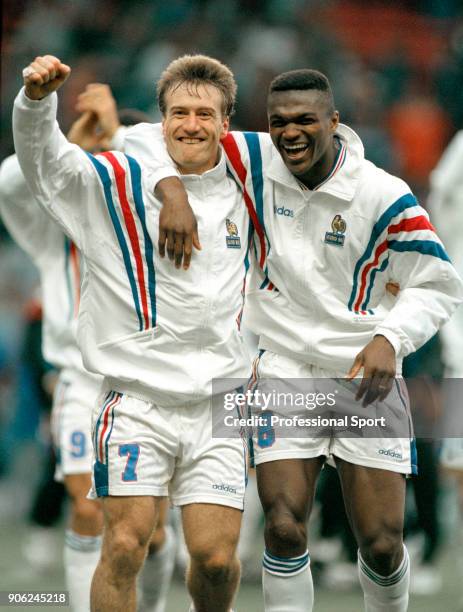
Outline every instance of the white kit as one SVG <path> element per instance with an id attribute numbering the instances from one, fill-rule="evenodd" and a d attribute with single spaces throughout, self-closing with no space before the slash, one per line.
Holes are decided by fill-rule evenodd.
<path id="1" fill-rule="evenodd" d="M 92 445 L 90 431 L 91 413 L 96 401 L 102 380 L 99 376 L 87 372 L 83 367 L 81 354 L 76 343 L 77 318 L 80 298 L 83 260 L 76 246 L 46 212 L 35 201 L 27 185 L 16 156 L 5 159 L 0 168 L 0 212 L 5 225 L 16 242 L 31 258 L 38 269 L 40 275 L 43 312 L 43 352 L 45 360 L 61 371 L 53 396 L 52 423 L 53 440 L 57 450 L 57 479 L 61 480 L 64 475 L 91 472 Z"/>

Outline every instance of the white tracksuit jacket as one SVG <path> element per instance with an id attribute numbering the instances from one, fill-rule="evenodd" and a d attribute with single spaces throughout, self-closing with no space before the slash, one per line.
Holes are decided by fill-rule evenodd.
<path id="1" fill-rule="evenodd" d="M 455 135 L 432 174 L 430 178 L 431 190 L 428 202 L 428 207 L 434 223 L 445 244 L 454 265 L 459 274 L 463 276 L 463 242 L 462 238 L 463 226 L 463 130 Z M 454 376 L 463 377 L 463 308 L 460 307 L 442 331 L 443 346 L 444 348 L 443 355 L 445 363 L 450 370 L 448 373 Z"/>
<path id="2" fill-rule="evenodd" d="M 229 170 L 241 186 L 255 227 L 255 263 L 247 285 L 245 314 L 248 327 L 260 337 L 260 348 L 271 350 L 343 374 L 349 370 L 356 356 L 376 334 L 384 335 L 396 350 L 398 374 L 403 357 L 419 348 L 447 321 L 463 298 L 463 286 L 423 208 L 419 206 L 406 183 L 378 168 L 364 158 L 363 144 L 348 126 L 340 125 L 337 131 L 341 146 L 332 169 L 327 178 L 314 190 L 303 189 L 284 164 L 268 134 L 231 132 L 222 143 L 227 154 Z M 151 152 L 158 160 L 161 178 L 167 174 L 168 157 L 163 147 L 159 126 L 143 124 L 145 142 L 151 142 Z M 386 292 L 385 286 L 388 281 L 399 282 L 401 290 L 397 298 Z"/>
<path id="3" fill-rule="evenodd" d="M 191 268 L 187 271 L 174 269 L 170 261 L 160 259 L 156 252 L 160 204 L 154 197 L 149 175 L 132 157 L 116 152 L 92 156 L 67 141 L 56 123 L 57 95 L 53 94 L 40 101 L 29 100 L 22 89 L 15 102 L 13 121 L 15 146 L 20 164 L 34 198 L 45 207 L 84 254 L 85 266 L 77 338 L 87 370 L 105 375 L 112 389 L 167 406 L 183 405 L 206 398 L 211 393 L 211 379 L 222 377 L 246 377 L 249 373 L 249 359 L 237 326 L 243 303 L 242 291 L 247 265 L 247 248 L 249 236 L 249 217 L 235 182 L 227 176 L 224 158 L 215 168 L 200 176 L 192 175 L 182 177 L 197 218 L 203 251 L 194 253 Z"/>
<path id="4" fill-rule="evenodd" d="M 68 368 L 84 372 L 81 355 L 76 342 L 77 315 L 79 305 L 82 261 L 79 252 L 73 243 L 47 213 L 34 201 L 18 162 L 16 154 L 4 159 L 0 167 L 0 214 L 8 230 L 19 246 L 29 255 L 39 271 L 40 276 L 43 311 L 43 353 L 46 360 L 59 369 Z"/>
<path id="5" fill-rule="evenodd" d="M 400 373 L 402 358 L 419 348 L 447 321 L 463 298 L 463 284 L 451 263 L 424 210 L 417 202 L 406 183 L 378 168 L 364 158 L 363 144 L 348 126 L 340 125 L 337 133 L 341 145 L 332 169 L 327 178 L 314 190 L 303 190 L 286 167 L 267 134 L 230 133 L 224 143 L 232 170 L 248 192 L 257 233 L 256 250 L 259 266 L 255 266 L 247 298 L 248 324 L 260 337 L 260 347 L 342 373 L 348 371 L 355 357 L 376 334 L 384 335 L 395 348 Z M 400 283 L 400 293 L 396 299 L 384 290 L 388 280 Z M 263 183 L 258 181 L 263 169 Z"/>

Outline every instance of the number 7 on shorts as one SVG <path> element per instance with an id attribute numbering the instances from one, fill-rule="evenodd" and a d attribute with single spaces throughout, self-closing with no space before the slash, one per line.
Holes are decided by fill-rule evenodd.
<path id="1" fill-rule="evenodd" d="M 121 475 L 122 482 L 133 482 L 138 480 L 136 472 L 136 468 L 140 452 L 140 448 L 138 444 L 133 443 L 131 444 L 119 444 L 119 457 L 127 456 L 127 462 L 124 470 Z"/>

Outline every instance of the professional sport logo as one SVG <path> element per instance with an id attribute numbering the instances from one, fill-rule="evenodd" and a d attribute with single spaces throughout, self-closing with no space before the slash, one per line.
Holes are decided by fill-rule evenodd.
<path id="1" fill-rule="evenodd" d="M 241 244 L 237 226 L 237 225 L 227 217 L 226 222 L 226 227 L 228 234 L 226 237 L 227 248 L 237 249 L 241 248 Z"/>
<path id="2" fill-rule="evenodd" d="M 340 216 L 342 215 L 336 214 L 331 223 L 332 232 L 326 232 L 324 242 L 330 244 L 337 246 L 344 246 L 346 227 L 346 221 Z"/>

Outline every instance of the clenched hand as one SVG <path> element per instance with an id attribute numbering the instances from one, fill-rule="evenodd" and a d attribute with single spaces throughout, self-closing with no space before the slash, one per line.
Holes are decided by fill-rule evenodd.
<path id="1" fill-rule="evenodd" d="M 71 72 L 71 68 L 52 55 L 37 56 L 23 71 L 23 76 L 26 96 L 33 100 L 39 100 L 60 88 L 67 79 Z"/>

